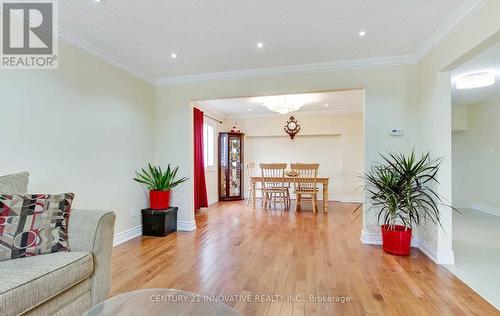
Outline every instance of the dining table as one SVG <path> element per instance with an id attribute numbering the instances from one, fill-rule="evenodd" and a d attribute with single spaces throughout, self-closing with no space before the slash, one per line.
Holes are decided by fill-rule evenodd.
<path id="1" fill-rule="evenodd" d="M 322 185 L 323 203 L 323 212 L 326 213 L 328 212 L 328 198 L 329 182 L 330 178 L 326 177 L 317 177 L 316 180 L 317 183 Z M 296 181 L 305 183 L 306 181 L 312 183 L 311 180 L 313 179 L 296 178 L 288 175 L 283 178 L 276 178 L 266 179 L 266 181 L 288 184 L 289 186 L 293 185 L 294 181 Z M 252 197 L 252 207 L 255 208 L 256 204 L 256 193 L 257 183 L 263 183 L 263 176 L 252 176 L 251 178 L 252 194 L 251 199 Z"/>

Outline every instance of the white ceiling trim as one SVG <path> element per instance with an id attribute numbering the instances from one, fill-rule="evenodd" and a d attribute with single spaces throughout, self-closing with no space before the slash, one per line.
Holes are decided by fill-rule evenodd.
<path id="1" fill-rule="evenodd" d="M 445 38 L 453 32 L 460 24 L 479 10 L 488 0 L 469 0 L 465 3 L 456 11 L 426 40 L 419 50 L 415 53 L 414 57 L 416 62 L 420 62 L 424 58 L 435 48 L 443 42 Z"/>
<path id="2" fill-rule="evenodd" d="M 414 62 L 414 57 L 411 55 L 404 55 L 402 56 L 397 56 L 349 60 L 321 63 L 294 65 L 251 69 L 243 70 L 210 73 L 195 75 L 175 76 L 162 78 L 156 81 L 156 85 L 174 85 L 188 83 L 192 83 L 219 80 L 253 78 L 286 74 L 293 74 L 317 72 L 345 69 L 351 69 L 377 67 L 384 66 L 409 64 Z"/>
<path id="3" fill-rule="evenodd" d="M 63 30 L 59 26 L 59 38 L 63 41 L 70 45 L 87 53 L 101 60 L 126 72 L 140 79 L 150 83 L 155 84 L 155 78 L 124 63 L 112 56 L 103 52 L 103 50 L 88 42 L 72 34 L 67 31 Z"/>

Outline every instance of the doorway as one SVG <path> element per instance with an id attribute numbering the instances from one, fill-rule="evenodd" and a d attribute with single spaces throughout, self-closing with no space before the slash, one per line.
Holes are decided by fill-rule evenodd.
<path id="1" fill-rule="evenodd" d="M 500 182 L 500 42 L 486 49 L 452 71 L 452 152 L 453 168 L 452 172 L 453 204 L 461 212 L 453 214 L 453 247 L 455 254 L 455 264 L 447 267 L 456 275 L 497 308 L 500 308 L 500 229 L 500 196 L 499 192 Z"/>
<path id="2" fill-rule="evenodd" d="M 320 164 L 319 174 L 334 180 L 328 188 L 327 199 L 331 201 L 358 202 L 363 201 L 363 193 L 359 188 L 362 181 L 358 176 L 364 172 L 364 89 L 350 90 L 251 97 L 233 98 L 210 100 L 200 100 L 193 102 L 193 106 L 202 110 L 206 115 L 206 124 L 212 125 L 213 135 L 208 132 L 213 148 L 217 149 L 218 134 L 236 129 L 244 133 L 243 144 L 243 163 L 254 162 L 256 166 L 255 172 L 259 173 L 258 164 L 268 162 L 304 162 Z M 205 169 L 209 205 L 219 200 L 218 194 L 221 183 L 217 164 L 220 159 L 219 150 L 213 150 L 213 160 L 217 163 Z M 292 140 L 283 128 L 292 115 L 296 119 L 301 129 Z M 299 107 L 291 111 L 273 110 L 266 106 L 268 103 L 285 104 Z M 241 180 L 241 190 L 245 199 L 249 198 L 249 181 L 244 175 L 242 179 L 236 179 L 235 183 Z M 206 148 L 206 152 L 212 152 L 211 148 Z"/>

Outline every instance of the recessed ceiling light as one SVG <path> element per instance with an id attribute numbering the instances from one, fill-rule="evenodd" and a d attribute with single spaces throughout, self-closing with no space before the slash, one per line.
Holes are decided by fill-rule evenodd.
<path id="1" fill-rule="evenodd" d="M 263 48 L 264 46 L 265 45 L 261 42 L 258 42 L 257 45 L 258 48 Z"/>
<path id="2" fill-rule="evenodd" d="M 362 30 L 358 33 L 360 37 L 364 37 L 366 35 L 366 31 L 364 30 Z"/>
<path id="3" fill-rule="evenodd" d="M 177 54 L 175 53 L 171 53 L 171 56 L 170 54 L 171 58 L 175 58 L 173 59 L 177 58 Z"/>
<path id="4" fill-rule="evenodd" d="M 93 0 L 94 2 L 99 3 L 103 2 L 103 0 Z"/>
<path id="5" fill-rule="evenodd" d="M 496 74 L 492 72 L 480 72 L 476 73 L 469 74 L 456 78 L 455 81 L 456 88 L 460 90 L 486 87 L 495 84 Z"/>
<path id="6" fill-rule="evenodd" d="M 249 112 L 253 111 L 249 108 L 249 109 L 246 110 Z"/>
<path id="7" fill-rule="evenodd" d="M 325 107 L 328 107 L 330 105 L 328 104 L 324 104 Z"/>

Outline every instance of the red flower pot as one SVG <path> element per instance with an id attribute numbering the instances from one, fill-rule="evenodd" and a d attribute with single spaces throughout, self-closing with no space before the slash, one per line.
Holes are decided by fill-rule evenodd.
<path id="1" fill-rule="evenodd" d="M 170 206 L 170 191 L 151 191 L 149 192 L 150 196 L 150 208 L 156 210 L 168 209 Z"/>
<path id="2" fill-rule="evenodd" d="M 412 234 L 412 229 L 399 225 L 389 226 L 391 225 L 382 225 L 381 228 L 382 232 L 383 246 L 384 251 L 391 254 L 401 256 L 407 256 L 410 254 L 410 250 Z"/>

